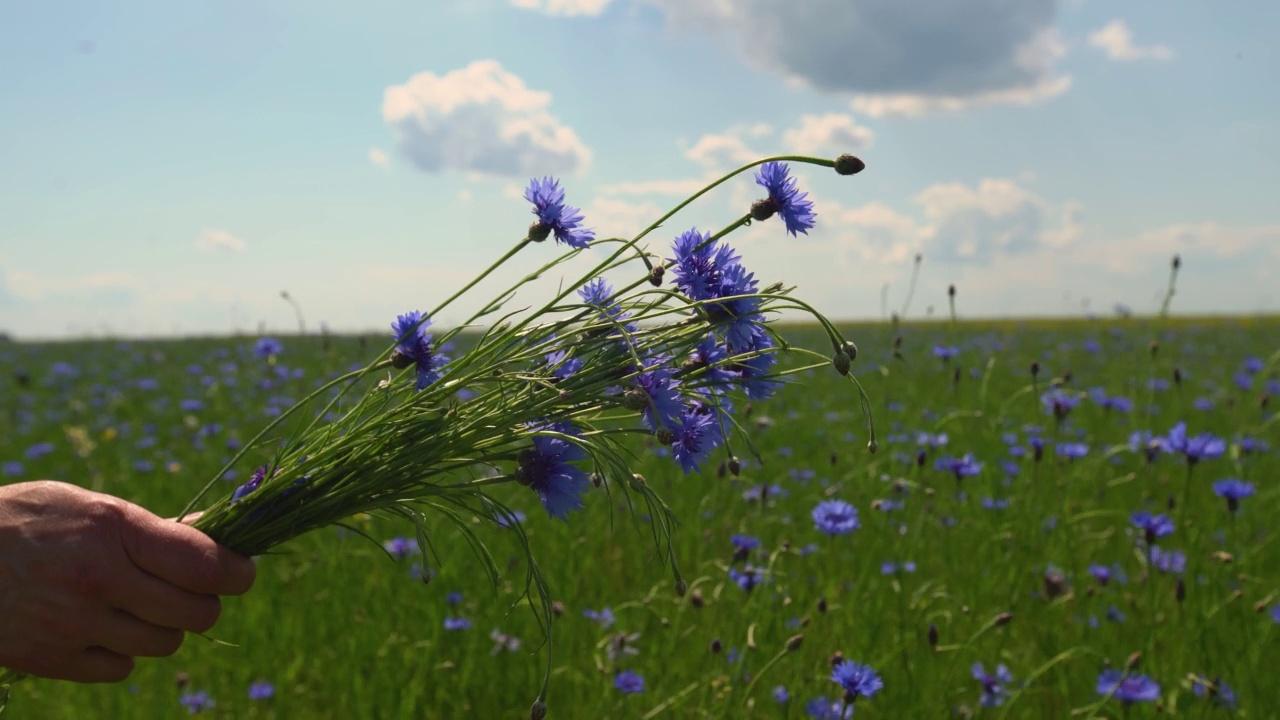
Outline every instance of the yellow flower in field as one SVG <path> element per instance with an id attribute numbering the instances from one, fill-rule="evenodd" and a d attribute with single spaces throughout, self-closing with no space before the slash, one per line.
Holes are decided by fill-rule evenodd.
<path id="1" fill-rule="evenodd" d="M 118 436 L 118 430 L 114 427 L 108 427 L 103 432 L 100 439 L 105 442 L 109 442 L 113 440 Z"/>
<path id="2" fill-rule="evenodd" d="M 176 461 L 171 461 L 167 466 L 167 470 L 172 474 L 176 474 L 182 470 L 182 465 Z"/>

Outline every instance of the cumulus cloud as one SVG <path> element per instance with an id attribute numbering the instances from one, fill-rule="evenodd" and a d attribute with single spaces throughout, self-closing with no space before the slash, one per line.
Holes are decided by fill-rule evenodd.
<path id="1" fill-rule="evenodd" d="M 609 197 L 597 197 L 584 208 L 583 212 L 587 225 L 595 229 L 597 237 L 632 237 L 660 217 L 666 209 L 653 202 L 631 202 Z"/>
<path id="2" fill-rule="evenodd" d="M 1134 44 L 1132 31 L 1123 19 L 1113 19 L 1105 25 L 1089 34 L 1087 40 L 1090 46 L 1102 52 L 1112 61 L 1130 61 L 1144 59 L 1167 60 L 1172 58 L 1174 54 L 1172 49 L 1163 45 L 1138 46 Z"/>
<path id="3" fill-rule="evenodd" d="M 757 159 L 760 155 L 750 148 L 740 136 L 732 132 L 721 134 L 707 134 L 702 136 L 684 153 L 687 158 L 709 170 L 725 170 Z"/>
<path id="4" fill-rule="evenodd" d="M 546 110 L 552 101 L 550 93 L 529 89 L 520 78 L 504 69 L 496 60 L 481 60 L 443 75 L 426 72 L 418 73 L 402 84 L 385 89 L 381 115 L 396 137 L 398 151 L 417 168 L 426 172 L 461 171 L 490 176 L 522 177 L 547 174 L 566 174 L 584 170 L 590 159 L 590 152 L 571 128 L 563 124 Z"/>
<path id="5" fill-rule="evenodd" d="M 247 246 L 243 240 L 223 230 L 203 228 L 196 240 L 196 247 L 202 251 L 211 252 L 243 252 Z"/>
<path id="6" fill-rule="evenodd" d="M 670 27 L 712 33 L 758 69 L 779 73 L 793 81 L 825 91 L 854 95 L 862 104 L 854 109 L 869 114 L 915 114 L 963 109 L 984 105 L 1031 103 L 1062 94 L 1070 85 L 1070 79 L 1054 69 L 1066 49 L 1053 25 L 1060 0 L 970 0 L 962 4 L 949 0 L 808 0 L 802 3 L 780 3 L 775 0 L 644 0 L 664 11 Z"/>
<path id="7" fill-rule="evenodd" d="M 368 159 L 370 163 L 384 170 L 389 169 L 389 158 L 385 151 L 378 148 L 371 148 L 368 152 Z"/>
<path id="8" fill-rule="evenodd" d="M 601 14 L 608 5 L 610 0 L 510 0 L 510 4 L 519 8 L 537 11 L 553 16 L 595 16 Z"/>
<path id="9" fill-rule="evenodd" d="M 77 275 L 45 275 L 24 271 L 13 271 L 8 273 L 6 278 L 12 293 L 18 299 L 33 302 L 76 302 L 97 307 L 121 308 L 132 304 L 138 292 L 145 285 L 136 277 L 120 271 L 106 271 Z"/>
<path id="10" fill-rule="evenodd" d="M 870 147 L 874 140 L 874 132 L 868 128 L 857 124 L 851 116 L 833 113 L 822 115 L 802 115 L 799 125 L 784 132 L 782 138 L 784 147 L 790 152 L 809 155 L 833 155 L 860 150 Z"/>

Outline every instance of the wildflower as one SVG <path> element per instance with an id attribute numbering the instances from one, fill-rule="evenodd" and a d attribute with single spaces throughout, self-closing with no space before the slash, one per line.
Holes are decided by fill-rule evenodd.
<path id="1" fill-rule="evenodd" d="M 832 701 L 823 695 L 808 702 L 805 707 L 806 714 L 815 720 L 847 720 L 853 717 L 853 706 L 838 700 Z"/>
<path id="2" fill-rule="evenodd" d="M 1177 452 L 1184 455 L 1188 464 L 1193 465 L 1204 459 L 1210 459 L 1220 457 L 1224 454 L 1226 446 L 1224 441 L 1208 433 L 1201 433 L 1193 437 L 1187 437 L 1185 422 L 1180 422 L 1171 429 L 1166 439 L 1167 444 L 1172 452 Z"/>
<path id="3" fill-rule="evenodd" d="M 860 526 L 857 509 L 843 500 L 835 499 L 819 503 L 812 512 L 812 516 L 816 529 L 829 535 L 842 535 L 851 532 Z"/>
<path id="4" fill-rule="evenodd" d="M 788 232 L 795 236 L 798 232 L 807 234 L 807 230 L 814 227 L 816 216 L 813 210 L 813 202 L 807 199 L 807 193 L 798 192 L 796 179 L 789 176 L 789 168 L 785 163 L 770 162 L 762 165 L 755 175 L 756 183 L 767 190 L 768 197 L 752 205 L 752 217 L 757 220 L 764 220 L 776 213 L 782 217 Z"/>
<path id="5" fill-rule="evenodd" d="M 1142 451 L 1148 463 L 1153 462 L 1160 453 L 1173 451 L 1165 438 L 1153 435 L 1150 431 L 1134 431 L 1130 436 L 1129 441 L 1130 449 L 1136 452 Z"/>
<path id="6" fill-rule="evenodd" d="M 751 565 L 747 565 L 742 571 L 738 571 L 736 568 L 730 567 L 728 572 L 730 579 L 738 585 L 743 590 L 749 593 L 758 585 L 764 581 L 765 572 L 761 569 L 755 567 Z"/>
<path id="7" fill-rule="evenodd" d="M 1231 709 L 1235 708 L 1237 700 L 1234 690 L 1229 686 L 1216 677 L 1211 680 L 1202 676 L 1195 676 L 1192 681 L 1192 687 L 1194 694 L 1200 697 L 1208 697 L 1215 706 Z"/>
<path id="8" fill-rule="evenodd" d="M 464 598 L 463 594 L 461 592 L 453 591 L 447 594 L 445 598 L 446 604 L 450 606 L 454 606 L 462 602 Z"/>
<path id="9" fill-rule="evenodd" d="M 1213 486 L 1215 494 L 1226 499 L 1229 512 L 1238 512 L 1239 500 L 1245 497 L 1252 496 L 1255 492 L 1254 484 L 1233 478 L 1216 481 Z"/>
<path id="10" fill-rule="evenodd" d="M 1004 684 L 1013 683 L 1013 677 L 1004 664 L 997 664 L 994 674 L 987 674 L 981 662 L 975 662 L 971 669 L 971 674 L 982 686 L 982 693 L 981 704 L 986 707 L 993 707 L 1001 705 L 1004 701 L 1008 691 L 1004 688 Z"/>
<path id="11" fill-rule="evenodd" d="M 1059 421 L 1065 419 L 1073 409 L 1077 407 L 1080 400 L 1077 394 L 1066 392 L 1059 388 L 1054 388 L 1042 394 L 1040 400 L 1046 411 Z"/>
<path id="12" fill-rule="evenodd" d="M 525 199 L 534 206 L 533 212 L 538 218 L 529 231 L 529 239 L 538 242 L 545 240 L 548 235 L 554 233 L 556 241 L 578 249 L 587 248 L 595 236 L 592 230 L 582 227 L 584 217 L 578 209 L 565 204 L 565 194 L 558 181 L 550 177 L 545 177 L 540 180 L 535 178 L 531 180 L 524 194 Z"/>
<path id="13" fill-rule="evenodd" d="M 759 538 L 753 536 L 742 534 L 735 534 L 731 536 L 730 541 L 734 548 L 740 550 L 751 550 L 759 547 L 760 543 Z"/>
<path id="14" fill-rule="evenodd" d="M 777 361 L 776 357 L 771 351 L 774 347 L 774 343 L 770 335 L 764 334 L 755 339 L 754 344 L 750 350 L 754 355 L 737 363 L 735 367 L 739 374 L 738 381 L 748 397 L 753 400 L 761 400 L 771 398 L 782 382 L 770 376 L 770 371 Z"/>
<path id="15" fill-rule="evenodd" d="M 1096 691 L 1100 695 L 1113 697 L 1126 704 L 1138 702 L 1152 702 L 1160 698 L 1160 685 L 1154 680 L 1146 676 L 1137 674 L 1125 674 L 1115 669 L 1107 669 L 1102 672 L 1097 680 Z"/>
<path id="16" fill-rule="evenodd" d="M 831 679 L 844 689 L 846 701 L 851 703 L 858 697 L 871 697 L 884 687 L 883 682 L 876 672 L 868 666 L 849 660 L 844 660 L 833 667 Z"/>
<path id="17" fill-rule="evenodd" d="M 254 346 L 254 353 L 257 358 L 265 360 L 283 353 L 283 345 L 279 340 L 269 337 L 262 337 L 257 340 Z"/>
<path id="18" fill-rule="evenodd" d="M 571 463 L 587 458 L 587 453 L 575 443 L 563 437 L 538 434 L 531 439 L 533 447 L 520 453 L 515 474 L 517 482 L 530 488 L 536 493 L 551 517 L 565 520 L 569 512 L 583 507 L 582 495 L 590 484 L 588 474 Z M 576 437 L 578 432 L 571 422 L 549 424 L 531 429 L 554 432 L 564 436 Z"/>
<path id="19" fill-rule="evenodd" d="M 1178 550 L 1163 550 L 1158 546 L 1151 546 L 1150 561 L 1151 565 L 1162 572 L 1168 573 L 1179 574 L 1185 570 L 1186 562 L 1186 554 Z"/>
<path id="20" fill-rule="evenodd" d="M 397 367 L 407 367 L 410 363 L 417 367 L 417 380 L 415 388 L 420 391 L 437 381 L 441 376 L 441 371 L 448 358 L 438 354 L 432 344 L 432 336 L 425 331 L 430 324 L 430 319 L 424 319 L 420 311 L 414 310 L 399 316 L 392 324 L 393 333 L 397 343 L 393 359 Z"/>
<path id="21" fill-rule="evenodd" d="M 640 638 L 640 633 L 616 633 L 609 636 L 606 646 L 606 655 L 610 663 L 615 663 L 625 657 L 635 656 L 639 654 L 639 649 L 635 644 Z"/>
<path id="22" fill-rule="evenodd" d="M 523 511 L 508 508 L 494 512 L 494 521 L 501 527 L 505 528 L 509 528 L 524 522 L 528 518 Z"/>
<path id="23" fill-rule="evenodd" d="M 935 463 L 935 469 L 951 472 L 959 482 L 963 477 L 970 477 L 979 474 L 983 465 L 975 459 L 972 454 L 966 454 L 962 457 L 958 458 L 947 456 L 938 459 Z"/>
<path id="24" fill-rule="evenodd" d="M 1007 509 L 1010 505 L 1010 498 L 1002 498 L 984 497 L 980 502 L 985 509 L 992 510 L 1000 510 Z"/>
<path id="25" fill-rule="evenodd" d="M 237 488 L 232 495 L 231 501 L 234 502 L 239 500 L 258 489 L 265 478 L 268 468 L 265 466 L 260 466 L 254 470 L 249 481 Z"/>
<path id="26" fill-rule="evenodd" d="M 1148 545 L 1154 544 L 1157 538 L 1171 535 L 1175 528 L 1173 521 L 1163 514 L 1155 515 L 1145 511 L 1140 511 L 1132 514 L 1131 521 L 1136 528 L 1143 530 L 1145 539 Z"/>
<path id="27" fill-rule="evenodd" d="M 1278 604 L 1273 605 L 1270 612 L 1271 617 L 1274 623 L 1280 624 L 1280 603 L 1276 603 Z"/>
<path id="28" fill-rule="evenodd" d="M 789 701 L 790 695 L 785 686 L 779 685 L 772 690 L 772 696 L 776 703 L 785 703 Z"/>
<path id="29" fill-rule="evenodd" d="M 633 396 L 644 402 L 641 410 L 644 423 L 650 429 L 656 431 L 664 428 L 673 432 L 680 427 L 684 409 L 679 392 L 680 382 L 674 377 L 675 369 L 658 367 L 639 374 L 634 381 L 640 393 Z"/>
<path id="30" fill-rule="evenodd" d="M 1085 443 L 1061 443 L 1056 446 L 1056 452 L 1058 456 L 1073 460 L 1085 457 L 1089 451 L 1089 445 Z"/>
<path id="31" fill-rule="evenodd" d="M 686 473 L 697 471 L 711 451 L 723 443 L 724 438 L 719 413 L 715 407 L 701 403 L 695 402 L 686 407 L 679 420 L 672 445 L 672 453 Z"/>
<path id="32" fill-rule="evenodd" d="M 1106 612 L 1106 616 L 1109 621 L 1120 623 L 1125 622 L 1127 618 L 1121 610 L 1114 605 L 1110 605 Z"/>
<path id="33" fill-rule="evenodd" d="M 937 358 L 946 361 L 956 357 L 960 353 L 960 349 L 956 346 L 947 346 L 939 345 L 933 347 L 932 354 Z"/>
<path id="34" fill-rule="evenodd" d="M 1088 567 L 1088 571 L 1100 585 L 1106 586 L 1112 578 L 1112 571 L 1109 567 L 1097 564 L 1093 564 Z"/>
<path id="35" fill-rule="evenodd" d="M 270 682 L 264 681 L 259 681 L 251 684 L 248 688 L 248 698 L 252 700 L 266 700 L 272 698 L 275 692 L 274 687 Z"/>
<path id="36" fill-rule="evenodd" d="M 21 475 L 24 471 L 24 467 L 22 463 L 17 461 L 6 461 L 0 469 L 5 475 L 12 477 Z"/>
<path id="37" fill-rule="evenodd" d="M 617 689 L 625 694 L 636 694 L 644 691 L 645 687 L 645 682 L 643 676 L 633 672 L 624 670 L 619 672 L 615 677 L 614 684 Z"/>
<path id="38" fill-rule="evenodd" d="M 546 354 L 543 359 L 543 366 L 547 371 L 551 382 L 560 382 L 574 375 L 580 371 L 584 364 L 582 360 L 570 356 L 568 349 L 559 349 Z"/>
<path id="39" fill-rule="evenodd" d="M 468 619 L 461 617 L 446 616 L 443 622 L 443 628 L 448 631 L 456 631 L 470 629 L 473 623 Z"/>
<path id="40" fill-rule="evenodd" d="M 189 713 L 193 715 L 215 707 L 216 703 L 210 696 L 207 691 L 202 690 L 197 692 L 185 692 L 180 695 L 179 702 L 186 707 Z"/>
<path id="41" fill-rule="evenodd" d="M 386 552 L 397 560 L 401 560 L 410 555 L 418 552 L 419 548 L 417 540 L 405 537 L 396 537 L 383 543 L 383 547 Z"/>
<path id="42" fill-rule="evenodd" d="M 495 628 L 490 634 L 491 640 L 495 643 L 494 647 L 491 651 L 491 655 L 495 655 L 504 650 L 510 652 L 514 652 L 518 651 L 521 645 L 521 640 L 517 637 L 508 635 Z"/>
<path id="43" fill-rule="evenodd" d="M 584 617 L 599 623 L 604 630 L 608 630 L 615 623 L 616 619 L 614 613 L 608 606 L 597 612 L 591 609 L 585 609 L 583 613 Z"/>

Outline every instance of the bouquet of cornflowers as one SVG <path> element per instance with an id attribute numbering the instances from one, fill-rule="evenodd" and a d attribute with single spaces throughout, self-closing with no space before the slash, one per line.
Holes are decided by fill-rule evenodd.
<path id="1" fill-rule="evenodd" d="M 518 515 L 498 496 L 503 485 L 520 484 L 536 494 L 549 516 L 566 521 L 592 487 L 622 494 L 631 508 L 644 504 L 656 543 L 672 569 L 677 594 L 686 589 L 669 541 L 676 518 L 650 486 L 629 468 L 627 442 L 635 435 L 653 436 L 687 474 L 700 470 L 717 451 L 736 473 L 736 442 L 755 453 L 733 414 L 735 401 L 769 398 L 783 383 L 786 375 L 829 364 L 855 384 L 865 413 L 868 399 L 849 370 L 857 349 L 820 313 L 779 284 L 763 288 L 724 238 L 737 229 L 778 215 L 793 236 L 815 227 L 813 204 L 791 176 L 787 161 L 825 166 L 847 176 L 863 170 L 863 161 L 845 154 L 835 160 L 795 156 L 758 160 L 708 184 L 633 238 L 596 239 L 554 178 L 533 179 L 524 193 L 536 216 L 525 237 L 491 266 L 430 312 L 409 311 L 391 322 L 393 344 L 369 365 L 332 381 L 277 418 L 248 443 L 183 510 L 184 516 L 199 508 L 223 474 L 256 448 L 273 447 L 273 459 L 233 492 L 204 509 L 193 525 L 224 545 L 250 556 L 261 555 L 303 533 L 335 524 L 365 534 L 345 521 L 359 514 L 401 518 L 415 524 L 420 547 L 433 553 L 431 538 L 450 525 L 467 540 L 492 583 L 498 584 L 498 569 L 475 530 L 477 519 L 514 529 L 526 557 L 525 599 L 545 632 L 547 671 L 531 716 L 543 718 L 551 664 L 550 593 Z M 663 257 L 643 244 L 652 232 L 700 196 L 757 165 L 756 181 L 768 195 L 714 235 L 693 228 L 677 236 Z M 551 238 L 568 249 L 506 289 L 463 324 L 435 338 L 427 332 L 431 319 L 523 250 Z M 584 276 L 563 284 L 553 298 L 541 306 L 506 313 L 506 305 L 521 288 L 588 251 L 600 259 Z M 809 313 L 826 329 L 833 354 L 794 349 L 770 327 L 770 319 L 788 309 Z M 450 360 L 440 353 L 461 331 L 486 324 L 467 350 Z M 786 370 L 777 368 L 779 351 L 808 353 L 816 362 Z M 274 432 L 290 418 L 301 419 L 301 430 L 282 443 Z M 634 280 L 616 289 L 603 276 L 627 272 Z M 364 394 L 344 408 L 342 397 L 359 387 Z M 312 403 L 329 402 L 317 413 Z"/>

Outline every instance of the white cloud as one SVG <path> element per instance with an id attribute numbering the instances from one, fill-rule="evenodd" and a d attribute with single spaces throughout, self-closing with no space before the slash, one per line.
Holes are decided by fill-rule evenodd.
<path id="1" fill-rule="evenodd" d="M 969 0 L 961 4 L 950 0 L 808 0 L 802 3 L 782 3 L 772 0 L 644 0 L 665 12 L 669 27 L 716 36 L 756 68 L 820 90 L 855 95 L 867 114 L 909 114 L 915 115 L 996 104 L 1025 104 L 1052 98 L 1070 88 L 1070 78 L 1054 68 L 1066 51 L 1054 24 L 1060 0 Z"/>
<path id="2" fill-rule="evenodd" d="M 44 275 L 19 270 L 7 272 L 6 280 L 13 296 L 24 301 L 45 302 L 67 300 L 77 300 L 115 306 L 127 305 L 132 301 L 136 293 L 144 287 L 144 283 L 136 277 L 122 271 L 104 271 L 78 275 Z"/>
<path id="3" fill-rule="evenodd" d="M 471 190 L 465 188 L 460 190 L 457 195 L 457 200 L 461 203 L 470 203 L 474 199 L 474 195 Z"/>
<path id="4" fill-rule="evenodd" d="M 1081 255 L 1093 258 L 1093 262 L 1111 272 L 1121 274 L 1143 273 L 1152 266 L 1165 267 L 1174 254 L 1200 261 L 1237 263 L 1243 268 L 1260 268 L 1269 266 L 1280 259 L 1280 225 L 1236 226 L 1207 222 L 1174 224 L 1152 229 L 1124 238 L 1097 239 L 1081 250 Z M 1187 262 L 1189 272 L 1192 261 Z M 1251 257 L 1257 262 L 1248 262 Z"/>
<path id="5" fill-rule="evenodd" d="M 590 159 L 590 152 L 573 130 L 546 111 L 552 100 L 550 93 L 529 89 L 519 77 L 503 69 L 496 60 L 481 60 L 441 76 L 428 72 L 417 73 L 404 84 L 385 89 L 381 115 L 396 135 L 398 151 L 416 167 L 426 172 L 460 171 L 507 177 L 573 173 L 584 170 Z"/>
<path id="6" fill-rule="evenodd" d="M 1090 46 L 1104 53 L 1112 61 L 1130 61 L 1144 59 L 1166 60 L 1174 58 L 1173 49 L 1163 45 L 1136 46 L 1133 42 L 1133 35 L 1131 30 L 1123 19 L 1113 19 L 1101 28 L 1089 34 L 1087 40 Z"/>
<path id="7" fill-rule="evenodd" d="M 510 4 L 519 8 L 537 11 L 553 16 L 595 16 L 601 14 L 608 5 L 610 0 L 510 0 Z"/>
<path id="8" fill-rule="evenodd" d="M 598 238 L 620 237 L 631 238 L 660 217 L 665 212 L 664 208 L 653 202 L 636 203 L 608 197 L 597 197 L 583 209 L 586 224 L 595 230 Z"/>
<path id="9" fill-rule="evenodd" d="M 247 246 L 243 240 L 223 230 L 203 228 L 196 240 L 196 247 L 202 251 L 211 252 L 243 252 Z"/>
<path id="10" fill-rule="evenodd" d="M 868 128 L 857 124 L 851 116 L 833 113 L 822 115 L 803 115 L 798 126 L 785 131 L 782 138 L 784 147 L 790 152 L 809 155 L 827 155 L 833 157 L 842 153 L 852 152 L 870 147 L 874 140 L 874 132 Z"/>
<path id="11" fill-rule="evenodd" d="M 378 148 L 371 148 L 368 152 L 368 159 L 370 163 L 384 170 L 389 169 L 389 159 L 387 153 Z"/>
<path id="12" fill-rule="evenodd" d="M 685 151 L 685 157 L 709 170 L 727 170 L 754 160 L 760 157 L 759 153 L 749 148 L 741 137 L 731 132 L 721 134 L 706 134 L 699 138 L 692 147 Z"/>

